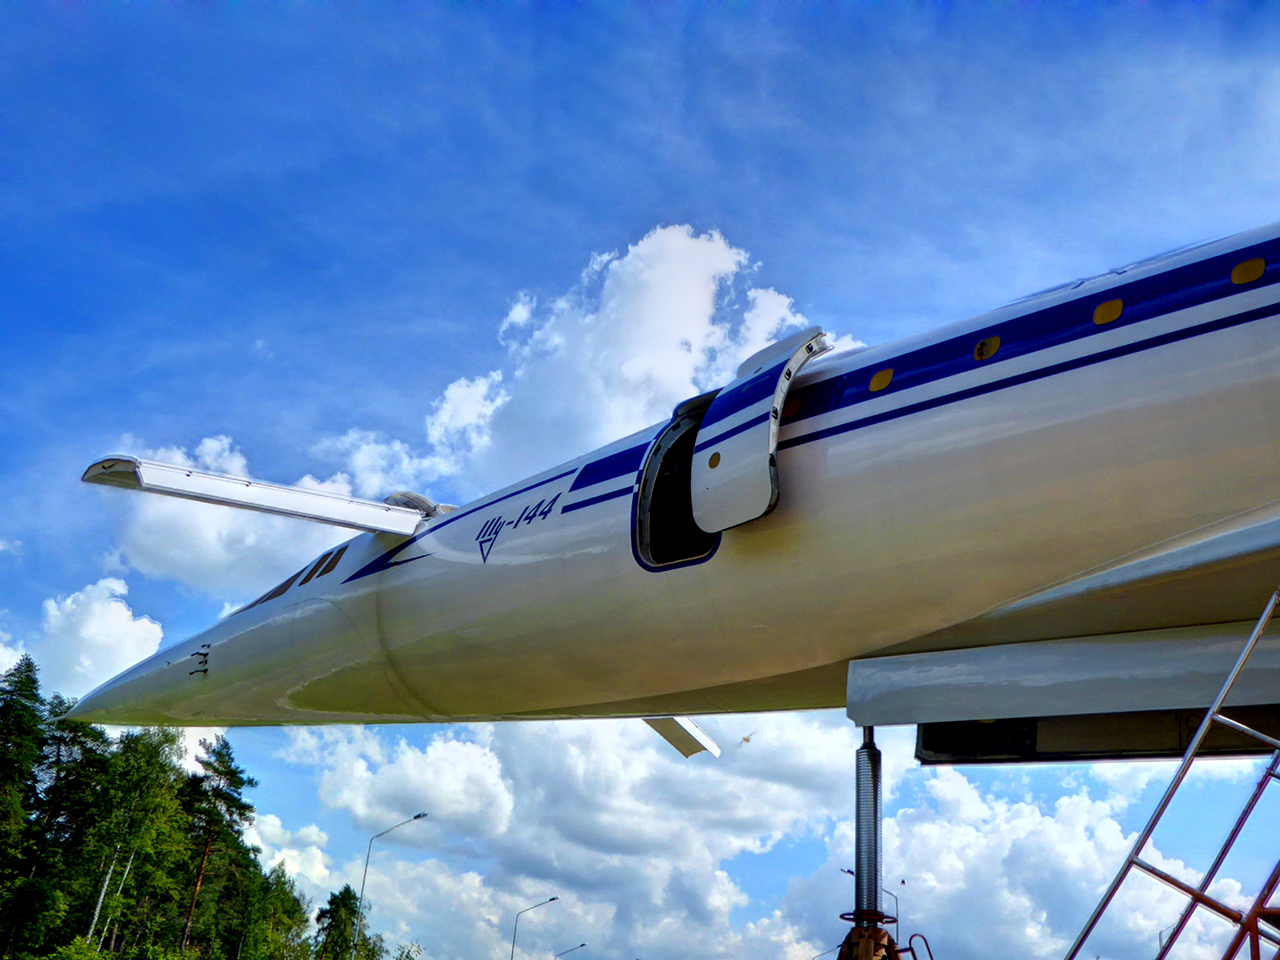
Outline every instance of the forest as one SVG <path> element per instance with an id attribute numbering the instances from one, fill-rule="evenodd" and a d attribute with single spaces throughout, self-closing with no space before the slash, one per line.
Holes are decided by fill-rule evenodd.
<path id="1" fill-rule="evenodd" d="M 266 870 L 244 837 L 256 811 L 245 793 L 258 783 L 237 762 L 227 739 L 203 740 L 192 771 L 184 766 L 180 732 L 163 728 L 131 729 L 114 738 L 101 728 L 65 718 L 73 703 L 57 694 L 42 696 L 36 663 L 26 656 L 0 677 L 0 960 L 47 957 L 69 960 L 103 956 L 152 960 L 185 957 L 215 960 L 382 960 L 390 954 L 381 936 L 357 924 L 357 894 L 348 884 L 330 894 L 326 903 L 315 911 L 280 864 Z M 415 960 L 417 945 L 401 945 L 394 960 Z"/>

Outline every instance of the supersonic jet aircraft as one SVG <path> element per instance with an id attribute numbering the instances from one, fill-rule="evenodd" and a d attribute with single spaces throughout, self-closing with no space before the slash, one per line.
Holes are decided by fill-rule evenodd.
<path id="1" fill-rule="evenodd" d="M 90 465 L 83 480 L 310 519 L 364 531 L 200 634 L 148 658 L 87 695 L 72 716 L 102 723 L 215 725 L 644 717 L 686 754 L 715 745 L 682 715 L 840 706 L 860 725 L 918 723 L 917 755 L 927 762 L 1179 755 L 1280 574 L 1280 224 L 1057 288 L 936 332 L 855 352 L 829 353 L 816 327 L 752 356 L 724 388 L 681 402 L 668 420 L 456 509 L 410 493 L 375 503 L 118 456 Z M 1264 641 L 1234 696 L 1242 720 L 1275 736 L 1280 729 L 1280 646 Z M 1225 731 L 1211 746 L 1240 753 Z"/>

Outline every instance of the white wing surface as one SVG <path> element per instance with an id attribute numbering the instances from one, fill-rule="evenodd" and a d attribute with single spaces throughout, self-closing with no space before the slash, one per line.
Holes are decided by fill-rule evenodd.
<path id="1" fill-rule="evenodd" d="M 95 462 L 84 473 L 82 481 L 307 520 L 377 533 L 412 536 L 419 523 L 439 510 L 439 505 L 418 497 L 426 507 L 396 505 L 346 496 L 326 491 L 274 484 L 245 477 L 212 473 L 182 466 L 124 456 L 114 456 Z"/>

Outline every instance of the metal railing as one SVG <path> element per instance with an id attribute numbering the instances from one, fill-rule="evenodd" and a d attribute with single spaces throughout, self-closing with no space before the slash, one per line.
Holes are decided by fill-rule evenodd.
<path id="1" fill-rule="evenodd" d="M 1280 782 L 1280 741 L 1223 715 L 1221 709 L 1280 603 L 1280 588 L 1272 595 L 1236 662 L 1193 737 L 1173 778 L 1144 829 L 1139 834 L 1131 851 L 1066 955 L 1064 960 L 1074 960 L 1126 879 L 1134 869 L 1167 885 L 1187 898 L 1188 903 L 1159 950 L 1156 960 L 1165 960 L 1196 909 L 1201 906 L 1232 924 L 1236 929 L 1222 960 L 1232 960 L 1247 939 L 1250 946 L 1250 960 L 1261 960 L 1262 941 L 1280 948 L 1280 909 L 1266 906 L 1280 886 L 1280 862 L 1275 868 L 1247 913 L 1237 910 L 1207 894 L 1218 872 L 1268 785 L 1274 781 Z M 1214 723 L 1254 739 L 1276 750 L 1250 798 L 1199 884 L 1193 887 L 1142 859 L 1141 854 L 1190 769 Z"/>

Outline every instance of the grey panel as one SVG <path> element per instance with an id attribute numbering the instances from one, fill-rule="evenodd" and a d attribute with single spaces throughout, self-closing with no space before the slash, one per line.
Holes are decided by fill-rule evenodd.
<path id="1" fill-rule="evenodd" d="M 1254 624 L 1246 622 L 914 654 L 850 661 L 846 691 L 848 716 L 860 725 L 884 725 L 1202 708 L 1213 700 Z M 1280 689 L 1280 639 L 1263 638 L 1227 704 L 1261 704 L 1274 702 Z"/>

